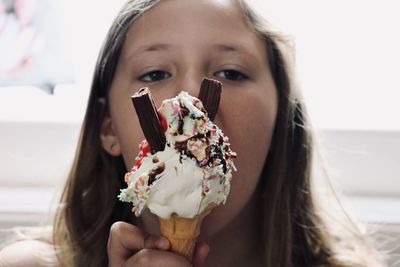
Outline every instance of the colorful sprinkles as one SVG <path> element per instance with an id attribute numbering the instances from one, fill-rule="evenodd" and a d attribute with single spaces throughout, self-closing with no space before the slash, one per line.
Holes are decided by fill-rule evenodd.
<path id="1" fill-rule="evenodd" d="M 202 103 L 196 98 L 192 97 L 185 92 L 181 92 L 177 97 L 164 101 L 158 112 L 162 126 L 165 131 L 167 141 L 166 146 L 174 148 L 180 155 L 181 160 L 187 157 L 195 160 L 200 168 L 204 169 L 206 174 L 202 186 L 202 196 L 204 197 L 210 190 L 210 180 L 214 179 L 218 179 L 221 184 L 229 185 L 232 175 L 232 171 L 236 170 L 232 160 L 236 157 L 236 153 L 231 150 L 229 140 L 215 124 L 207 117 L 207 113 L 204 109 Z M 126 202 L 132 202 L 133 206 L 132 210 L 136 216 L 140 215 L 146 205 L 146 202 L 152 189 L 159 179 L 163 178 L 162 174 L 165 167 L 164 162 L 160 162 L 156 154 L 152 155 L 148 144 L 146 139 L 139 144 L 140 151 L 135 160 L 135 164 L 132 168 L 125 176 L 125 181 L 129 186 L 125 189 L 121 190 L 119 197 L 120 200 Z M 138 176 L 134 174 L 140 170 L 143 159 L 147 157 L 151 157 L 154 166 L 151 170 L 143 172 Z"/>

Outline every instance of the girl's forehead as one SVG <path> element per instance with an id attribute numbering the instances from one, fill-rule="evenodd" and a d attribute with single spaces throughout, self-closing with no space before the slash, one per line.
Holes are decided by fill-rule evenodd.
<path id="1" fill-rule="evenodd" d="M 248 46 L 256 35 L 249 27 L 245 20 L 240 8 L 232 0 L 164 0 L 138 17 L 129 29 L 126 41 L 130 47 L 138 47 L 154 43 L 170 43 L 175 44 L 184 42 L 201 45 L 224 41 L 228 43 L 237 42 L 239 46 Z"/>
<path id="2" fill-rule="evenodd" d="M 178 25 L 183 29 L 187 24 L 180 24 L 183 22 L 195 22 L 195 24 L 205 24 L 208 20 L 216 25 L 214 26 L 220 26 L 225 23 L 228 22 L 235 24 L 234 22 L 243 22 L 243 17 L 237 5 L 233 2 L 229 0 L 165 0 L 161 1 L 149 10 L 144 12 L 134 23 L 134 27 L 142 27 L 151 26 L 155 24 L 159 27 L 164 29 L 172 23 L 169 22 L 176 22 L 172 25 Z"/>

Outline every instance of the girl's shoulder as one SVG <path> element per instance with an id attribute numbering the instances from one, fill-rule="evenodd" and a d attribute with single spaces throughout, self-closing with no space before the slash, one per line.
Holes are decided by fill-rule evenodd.
<path id="1" fill-rule="evenodd" d="M 51 261 L 54 262 L 55 258 L 55 254 L 54 249 L 52 244 L 43 241 L 35 240 L 22 240 L 24 241 L 19 241 L 8 246 L 3 248 L 0 252 L 0 266 L 15 267 L 36 267 L 43 266 L 43 263 Z"/>

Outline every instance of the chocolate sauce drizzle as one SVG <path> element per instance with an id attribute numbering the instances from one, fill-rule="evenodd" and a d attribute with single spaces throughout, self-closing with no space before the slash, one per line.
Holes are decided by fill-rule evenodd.
<path id="1" fill-rule="evenodd" d="M 184 117 L 185 117 L 190 114 L 190 112 L 188 108 L 180 101 L 180 109 L 179 113 L 178 128 L 178 134 L 182 135 L 184 132 L 183 128 L 184 126 Z"/>
<path id="2" fill-rule="evenodd" d="M 150 171 L 148 175 L 149 177 L 148 182 L 148 186 L 152 185 L 156 180 L 156 176 L 161 173 L 165 170 L 165 164 L 166 163 L 162 162 Z"/>
<path id="3" fill-rule="evenodd" d="M 223 152 L 221 148 L 223 143 L 223 139 L 221 136 L 217 145 L 213 144 L 214 145 L 210 145 L 206 148 L 207 162 L 200 161 L 194 156 L 187 146 L 188 141 L 193 140 L 200 140 L 211 134 L 207 131 L 206 134 L 198 134 L 194 136 L 187 140 L 175 143 L 175 149 L 180 152 L 180 156 L 179 160 L 181 164 L 184 155 L 196 161 L 198 165 L 202 167 L 205 166 L 213 167 L 214 162 L 218 160 L 218 164 L 221 164 L 224 174 L 228 173 L 227 172 L 227 165 L 225 157 Z"/>

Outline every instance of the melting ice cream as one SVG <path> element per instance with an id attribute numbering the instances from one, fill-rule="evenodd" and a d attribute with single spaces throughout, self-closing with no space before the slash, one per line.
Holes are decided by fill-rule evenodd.
<path id="1" fill-rule="evenodd" d="M 185 92 L 181 92 L 176 98 L 164 100 L 158 112 L 165 133 L 166 141 L 165 150 L 152 154 L 149 145 L 145 139 L 140 145 L 140 152 L 133 167 L 125 176 L 128 187 L 122 190 L 119 196 L 120 201 L 132 202 L 135 215 L 140 216 L 144 208 L 148 207 L 151 212 L 162 218 L 168 218 L 175 213 L 180 217 L 192 218 L 201 213 L 211 204 L 218 205 L 225 202 L 230 189 L 230 184 L 232 173 L 235 169 L 233 161 L 237 154 L 230 149 L 229 139 L 223 133 L 220 128 L 209 119 L 201 101 Z"/>

